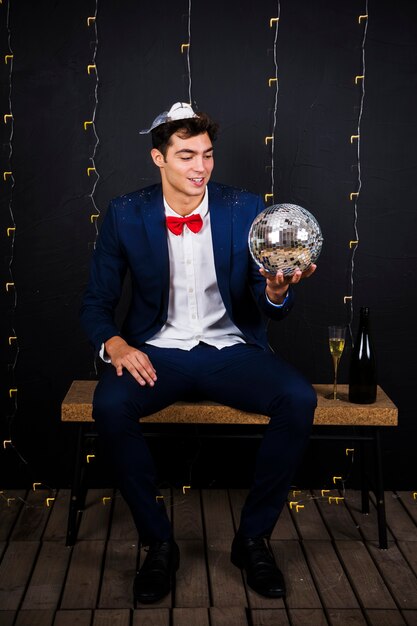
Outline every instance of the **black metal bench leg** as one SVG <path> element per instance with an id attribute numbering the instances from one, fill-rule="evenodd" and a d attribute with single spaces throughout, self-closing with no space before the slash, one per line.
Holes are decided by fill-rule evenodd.
<path id="1" fill-rule="evenodd" d="M 76 540 L 77 532 L 78 513 L 81 509 L 83 505 L 82 501 L 84 492 L 82 483 L 84 459 L 83 450 L 83 445 L 84 429 L 83 424 L 79 424 L 78 429 L 76 451 L 74 467 L 73 479 L 71 487 L 71 493 L 68 517 L 66 541 L 66 546 L 73 546 Z"/>
<path id="2" fill-rule="evenodd" d="M 388 549 L 386 519 L 383 476 L 382 455 L 380 437 L 380 433 L 378 428 L 376 428 L 374 438 L 375 475 L 375 492 L 377 508 L 379 543 L 380 549 Z"/>
<path id="3" fill-rule="evenodd" d="M 361 510 L 362 514 L 369 514 L 369 487 L 368 474 L 365 454 L 366 450 L 366 446 L 364 442 L 360 440 L 360 464 L 361 486 Z"/>

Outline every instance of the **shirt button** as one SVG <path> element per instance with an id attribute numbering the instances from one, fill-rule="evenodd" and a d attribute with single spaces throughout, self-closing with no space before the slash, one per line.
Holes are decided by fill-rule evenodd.
<path id="1" fill-rule="evenodd" d="M 189 293 L 193 293 L 194 291 L 194 290 L 191 286 L 188 290 Z"/>
<path id="2" fill-rule="evenodd" d="M 196 317 L 196 314 L 192 314 L 191 318 L 192 316 L 192 319 L 196 319 L 197 315 Z"/>
<path id="3" fill-rule="evenodd" d="M 186 262 L 187 265 L 190 265 L 191 263 L 191 259 L 187 259 Z"/>

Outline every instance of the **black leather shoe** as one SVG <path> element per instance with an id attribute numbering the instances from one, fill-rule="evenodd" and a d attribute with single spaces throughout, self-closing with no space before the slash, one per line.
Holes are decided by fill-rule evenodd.
<path id="1" fill-rule="evenodd" d="M 246 571 L 247 584 L 255 591 L 263 596 L 271 598 L 279 598 L 284 597 L 286 592 L 284 579 L 282 574 L 275 562 L 274 557 L 264 537 L 246 538 L 242 537 L 237 534 L 232 542 L 231 561 L 235 566 Z"/>
<path id="2" fill-rule="evenodd" d="M 150 545 L 145 559 L 142 566 L 137 573 L 134 582 L 133 590 L 135 603 L 138 602 L 146 604 L 150 604 L 156 602 L 161 599 L 169 593 L 171 589 L 173 579 L 179 566 L 179 549 L 177 544 L 172 539 L 171 541 L 157 542 Z"/>

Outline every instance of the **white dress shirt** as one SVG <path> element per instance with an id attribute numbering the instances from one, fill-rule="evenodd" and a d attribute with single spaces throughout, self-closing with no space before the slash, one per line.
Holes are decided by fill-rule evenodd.
<path id="1" fill-rule="evenodd" d="M 193 233 L 185 224 L 182 234 L 176 235 L 167 229 L 170 270 L 170 280 L 167 323 L 146 343 L 160 347 L 190 350 L 201 341 L 220 349 L 238 343 L 245 343 L 242 332 L 233 324 L 226 311 L 218 288 L 214 260 L 210 221 L 208 192 L 207 188 L 202 201 L 192 214 L 200 214 L 204 224 L 198 233 Z M 165 215 L 179 217 L 177 213 L 172 210 L 164 198 Z"/>

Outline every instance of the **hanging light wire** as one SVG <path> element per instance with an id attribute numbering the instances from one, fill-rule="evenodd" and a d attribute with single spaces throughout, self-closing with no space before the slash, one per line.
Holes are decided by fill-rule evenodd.
<path id="1" fill-rule="evenodd" d="M 191 16 L 192 4 L 191 0 L 189 0 L 188 5 L 188 40 L 187 57 L 188 79 L 188 93 L 190 106 L 192 106 L 192 89 L 191 66 L 190 56 L 191 44 Z"/>
<path id="2" fill-rule="evenodd" d="M 275 22 L 275 32 L 274 39 L 273 54 L 275 73 L 275 90 L 273 114 L 273 123 L 271 137 L 272 135 L 271 146 L 271 189 L 272 201 L 275 202 L 275 162 L 274 158 L 275 146 L 275 137 L 277 121 L 278 98 L 279 90 L 278 68 L 277 51 L 277 47 L 280 19 L 280 0 L 277 0 L 277 18 Z"/>
<path id="3" fill-rule="evenodd" d="M 96 116 L 98 105 L 98 99 L 99 77 L 96 63 L 96 59 L 98 46 L 97 14 L 98 14 L 98 0 L 96 0 L 95 5 L 94 19 L 92 20 L 95 38 L 93 42 L 94 45 L 93 50 L 92 64 L 95 68 L 95 73 L 96 79 L 94 91 L 94 107 L 91 121 L 92 123 L 92 128 L 95 138 L 95 143 L 92 155 L 90 158 L 91 166 L 96 174 L 92 189 L 89 195 L 94 211 L 94 219 L 90 220 L 94 223 L 95 231 L 95 236 L 94 247 L 95 247 L 98 234 L 98 219 L 101 213 L 97 205 L 95 198 L 95 193 L 97 185 L 100 179 L 100 175 L 97 169 L 95 160 L 100 140 L 96 128 Z"/>
<path id="4" fill-rule="evenodd" d="M 365 96 L 366 64 L 366 57 L 365 52 L 369 17 L 368 4 L 368 0 L 365 0 L 365 10 L 364 21 L 364 28 L 361 45 L 361 53 L 362 63 L 361 78 L 360 82 L 361 86 L 361 95 L 356 135 L 357 139 L 357 190 L 354 196 L 353 223 L 354 241 L 351 242 L 352 246 L 352 252 L 350 266 L 350 284 L 349 315 L 348 327 L 351 341 L 353 346 L 353 341 L 352 324 L 354 316 L 353 294 L 354 290 L 354 282 L 355 256 L 359 243 L 358 212 L 358 208 L 362 186 L 361 153 L 361 130 Z M 359 23 L 361 22 L 359 17 Z"/>
<path id="5" fill-rule="evenodd" d="M 95 10 L 93 15 L 87 18 L 87 24 L 89 28 L 93 24 L 94 40 L 90 43 L 93 43 L 93 54 L 91 62 L 87 69 L 94 69 L 95 78 L 94 95 L 94 105 L 91 120 L 84 123 L 84 130 L 91 126 L 95 139 L 92 155 L 89 157 L 90 165 L 86 172 L 94 171 L 94 182 L 91 190 L 88 196 L 91 202 L 93 212 L 90 217 L 90 221 L 94 226 L 95 232 L 95 236 L 93 244 L 95 250 L 99 231 L 98 222 L 101 212 L 96 202 L 95 195 L 97 186 L 100 179 L 100 175 L 96 165 L 96 158 L 97 152 L 100 142 L 96 127 L 96 116 L 99 103 L 98 95 L 99 83 L 99 77 L 96 60 L 99 40 L 98 42 L 97 16 L 98 14 L 98 0 L 95 0 Z M 98 377 L 98 368 L 97 364 L 99 357 L 94 354 L 93 361 L 93 368 L 95 377 Z"/>
<path id="6" fill-rule="evenodd" d="M 7 446 L 10 446 L 25 465 L 29 465 L 27 461 L 17 449 L 13 442 L 12 429 L 13 423 L 17 413 L 18 407 L 18 391 L 15 374 L 19 355 L 19 346 L 18 339 L 15 327 L 15 316 L 17 308 L 18 298 L 18 294 L 13 272 L 16 231 L 16 223 L 13 208 L 13 200 L 15 181 L 12 164 L 13 160 L 14 119 L 13 104 L 13 70 L 14 54 L 11 43 L 12 39 L 12 35 L 10 23 L 10 9 L 11 1 L 8 1 L 6 15 L 6 22 L 8 57 L 7 63 L 9 64 L 8 97 L 9 112 L 8 117 L 10 125 L 10 133 L 8 142 L 9 150 L 8 159 L 10 166 L 9 179 L 10 177 L 10 190 L 8 207 L 11 225 L 7 230 L 7 234 L 11 238 L 9 264 L 8 263 L 9 279 L 7 290 L 13 291 L 13 299 L 10 324 L 11 329 L 11 333 L 9 337 L 9 344 L 15 348 L 14 357 L 12 362 L 9 366 L 10 378 L 11 386 L 9 390 L 9 398 L 13 400 L 13 407 L 11 412 L 7 416 Z M 6 172 L 2 175 L 6 180 Z M 6 440 L 2 445 L 6 448 Z"/>

